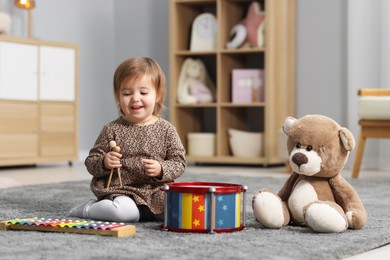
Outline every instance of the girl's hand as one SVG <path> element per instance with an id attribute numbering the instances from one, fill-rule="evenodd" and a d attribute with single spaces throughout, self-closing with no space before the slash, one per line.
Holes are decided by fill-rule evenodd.
<path id="1" fill-rule="evenodd" d="M 104 164 L 105 168 L 110 169 L 118 168 L 122 167 L 120 160 L 120 159 L 122 156 L 123 155 L 119 153 L 114 151 L 111 151 L 107 153 L 104 158 Z"/>
<path id="2" fill-rule="evenodd" d="M 141 159 L 141 161 L 144 166 L 146 175 L 152 177 L 158 177 L 158 178 L 162 177 L 162 169 L 160 164 L 158 161 L 150 159 Z"/>

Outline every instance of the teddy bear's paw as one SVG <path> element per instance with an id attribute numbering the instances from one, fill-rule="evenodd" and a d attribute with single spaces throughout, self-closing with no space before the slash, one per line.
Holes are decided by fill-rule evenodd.
<path id="1" fill-rule="evenodd" d="M 346 212 L 346 216 L 349 224 L 348 228 L 353 229 L 360 229 L 365 225 L 367 218 L 366 213 L 363 209 L 363 211 L 353 210 L 351 210 Z"/>
<path id="2" fill-rule="evenodd" d="M 272 192 L 268 191 L 261 191 L 254 195 L 252 202 L 252 206 L 255 218 L 263 225 L 268 228 L 272 228 L 277 229 L 285 226 L 288 221 L 285 214 L 286 210 L 284 209 L 284 205 L 280 198 Z"/>
<path id="3" fill-rule="evenodd" d="M 304 211 L 304 216 L 306 224 L 316 232 L 327 233 L 331 233 L 342 232 L 346 230 L 348 226 L 348 223 L 346 217 L 340 213 L 340 211 L 328 204 L 324 203 L 312 203 L 307 207 L 305 213 Z"/>
<path id="4" fill-rule="evenodd" d="M 353 229 L 354 227 L 353 217 L 353 213 L 352 211 L 348 211 L 346 214 L 346 215 L 348 222 L 349 228 Z"/>

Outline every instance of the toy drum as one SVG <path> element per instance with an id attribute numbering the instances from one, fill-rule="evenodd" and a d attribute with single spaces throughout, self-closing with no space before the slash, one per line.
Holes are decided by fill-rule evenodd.
<path id="1" fill-rule="evenodd" d="M 237 231 L 245 228 L 245 193 L 247 188 L 237 184 L 202 182 L 182 182 L 180 183 L 173 183 L 165 184 L 162 188 L 165 192 L 165 198 L 164 221 L 163 228 L 166 230 L 180 232 L 195 232 L 199 233 L 230 232 Z"/>

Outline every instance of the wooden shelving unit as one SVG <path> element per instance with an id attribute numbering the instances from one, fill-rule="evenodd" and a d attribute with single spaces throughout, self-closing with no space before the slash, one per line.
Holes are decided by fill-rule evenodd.
<path id="1" fill-rule="evenodd" d="M 216 156 L 187 156 L 188 161 L 198 163 L 265 165 L 284 163 L 284 159 L 279 155 L 278 149 L 279 131 L 286 116 L 295 116 L 295 110 L 295 0 L 262 0 L 258 1 L 265 12 L 265 47 L 257 48 L 227 49 L 225 45 L 229 40 L 230 29 L 244 18 L 251 0 L 170 0 L 170 120 L 176 126 L 183 143 L 188 150 L 187 134 L 191 132 L 212 132 L 216 134 Z M 177 103 L 177 90 L 179 73 L 184 60 L 189 57 L 202 59 L 207 68 L 209 74 L 217 87 L 216 102 L 203 104 L 182 105 Z M 263 69 L 265 74 L 264 102 L 258 102 L 247 104 L 240 104 L 232 103 L 231 84 L 231 71 L 236 68 L 256 68 Z M 196 16 L 205 12 L 213 13 L 217 19 L 217 46 L 215 50 L 209 51 L 189 51 L 192 22 Z M 229 142 L 228 128 L 233 128 L 253 132 L 262 132 L 263 138 L 262 147 L 263 155 L 259 157 L 233 157 Z"/>

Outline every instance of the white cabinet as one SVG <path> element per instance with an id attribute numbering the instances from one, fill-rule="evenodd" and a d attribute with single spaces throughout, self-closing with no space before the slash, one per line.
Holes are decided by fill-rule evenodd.
<path id="1" fill-rule="evenodd" d="M 58 161 L 70 161 L 78 159 L 78 100 L 77 96 L 78 90 L 77 74 L 78 62 L 78 45 L 28 39 L 0 36 L 0 141 L 2 149 L 0 149 L 0 166 L 31 164 Z"/>
<path id="2" fill-rule="evenodd" d="M 0 98 L 3 99 L 30 100 L 36 100 L 38 96 L 38 46 L 9 42 L 0 42 Z"/>
<path id="3" fill-rule="evenodd" d="M 42 100 L 71 101 L 75 100 L 75 50 L 67 48 L 44 46 L 40 46 L 40 92 L 39 98 Z"/>
<path id="4" fill-rule="evenodd" d="M 0 42 L 0 99 L 27 100 L 67 101 L 75 101 L 75 86 L 76 82 L 75 77 L 75 49 L 70 48 L 47 46 L 43 45 L 39 46 L 31 44 L 25 44 L 9 42 Z"/>

